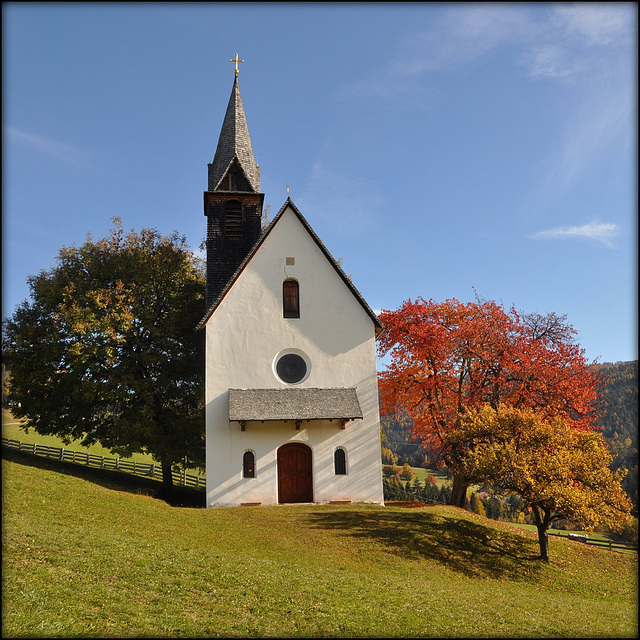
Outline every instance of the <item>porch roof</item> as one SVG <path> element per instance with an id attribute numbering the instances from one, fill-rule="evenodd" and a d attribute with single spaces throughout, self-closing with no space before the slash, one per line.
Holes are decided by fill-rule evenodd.
<path id="1" fill-rule="evenodd" d="M 363 415 L 355 388 L 283 388 L 279 389 L 229 389 L 229 420 L 241 422 L 254 421 L 306 420 L 345 420 L 362 419 Z"/>

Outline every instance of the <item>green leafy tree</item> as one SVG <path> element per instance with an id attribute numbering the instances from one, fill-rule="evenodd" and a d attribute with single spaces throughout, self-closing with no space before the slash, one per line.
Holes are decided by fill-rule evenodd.
<path id="1" fill-rule="evenodd" d="M 531 509 L 537 529 L 541 558 L 549 563 L 548 535 L 547 531 L 554 522 L 564 518 L 580 524 L 588 531 L 603 525 L 619 531 L 630 522 L 631 501 L 622 489 L 621 481 L 625 473 L 621 470 L 613 472 L 610 468 L 612 456 L 601 434 L 595 432 L 575 429 L 570 422 L 560 417 L 548 418 L 532 409 L 518 409 L 501 405 L 496 409 L 487 405 L 477 410 L 466 412 L 461 418 L 459 430 L 448 435 L 448 444 L 463 444 L 466 452 L 456 463 L 462 467 L 461 471 L 478 482 L 485 482 L 503 491 L 517 493 Z"/>
<path id="2" fill-rule="evenodd" d="M 162 464 L 164 487 L 172 488 L 172 466 L 202 466 L 204 457 L 203 382 L 203 336 L 194 329 L 204 313 L 205 280 L 202 265 L 190 250 L 184 237 L 175 234 L 168 238 L 153 230 L 125 233 L 117 217 L 109 237 L 94 242 L 90 236 L 82 246 L 61 248 L 55 267 L 29 278 L 30 296 L 5 323 L 4 355 L 11 369 L 10 394 L 15 416 L 25 419 L 25 427 L 44 435 L 58 435 L 66 443 L 79 439 L 85 447 L 97 442 L 122 457 L 144 451 Z"/>
<path id="3" fill-rule="evenodd" d="M 504 507 L 502 499 L 499 496 L 490 494 L 485 497 L 483 503 L 487 517 L 496 520 L 500 520 L 504 518 Z"/>
<path id="4" fill-rule="evenodd" d="M 3 361 L 2 366 L 2 408 L 8 409 L 10 405 L 9 403 L 9 399 L 8 372 Z M 3 334 L 4 332 L 4 326 L 3 328 Z"/>

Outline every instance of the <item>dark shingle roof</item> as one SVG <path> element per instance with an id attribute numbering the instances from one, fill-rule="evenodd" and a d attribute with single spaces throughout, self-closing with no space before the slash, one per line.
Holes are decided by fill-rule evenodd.
<path id="1" fill-rule="evenodd" d="M 256 193 L 260 191 L 260 177 L 259 168 L 256 164 L 254 157 L 238 83 L 236 76 L 224 119 L 209 177 L 208 191 L 215 191 L 224 175 L 236 156 L 239 164 L 252 187 Z"/>
<path id="2" fill-rule="evenodd" d="M 355 388 L 283 388 L 279 389 L 229 389 L 229 421 L 308 420 L 334 420 L 343 420 L 362 419 L 363 416 Z"/>

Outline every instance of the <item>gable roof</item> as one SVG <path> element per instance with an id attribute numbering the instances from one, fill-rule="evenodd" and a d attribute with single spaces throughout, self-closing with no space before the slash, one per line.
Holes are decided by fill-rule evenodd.
<path id="1" fill-rule="evenodd" d="M 208 190 L 212 191 L 216 190 L 232 163 L 236 158 L 254 192 L 260 192 L 260 178 L 259 169 L 255 162 L 238 82 L 236 75 L 221 130 L 213 162 L 210 166 Z"/>
<path id="2" fill-rule="evenodd" d="M 288 197 L 276 216 L 264 231 L 245 259 L 238 268 L 218 297 L 211 305 L 198 325 L 197 329 L 203 328 L 208 320 L 231 288 L 241 273 L 288 208 L 292 210 L 343 281 L 374 323 L 376 338 L 382 333 L 384 327 L 377 316 L 366 302 L 361 294 L 331 254 L 289 197 Z"/>

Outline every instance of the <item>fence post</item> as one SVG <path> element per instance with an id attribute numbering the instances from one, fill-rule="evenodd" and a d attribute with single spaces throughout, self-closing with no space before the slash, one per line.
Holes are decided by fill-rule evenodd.
<path id="1" fill-rule="evenodd" d="M 104 468 L 105 458 L 103 455 L 101 458 L 101 468 Z"/>
<path id="2" fill-rule="evenodd" d="M 35 442 L 33 445 L 33 454 L 37 454 L 37 445 Z"/>
<path id="3" fill-rule="evenodd" d="M 63 460 L 64 458 L 64 448 L 60 448 L 60 458 L 58 459 Z"/>

